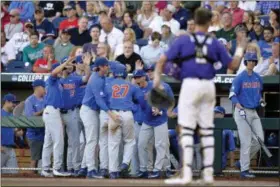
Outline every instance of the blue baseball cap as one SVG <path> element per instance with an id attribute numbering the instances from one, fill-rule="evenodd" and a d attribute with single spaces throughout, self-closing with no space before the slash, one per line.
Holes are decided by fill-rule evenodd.
<path id="1" fill-rule="evenodd" d="M 220 106 L 216 106 L 214 109 L 214 112 L 225 114 L 225 109 L 224 108 Z"/>
<path id="2" fill-rule="evenodd" d="M 52 66 L 51 70 L 53 70 L 59 66 L 61 64 L 59 63 L 54 63 L 56 64 L 52 64 Z"/>
<path id="3" fill-rule="evenodd" d="M 44 81 L 40 79 L 37 79 L 33 81 L 32 86 L 35 87 L 40 86 L 45 87 L 45 81 Z"/>
<path id="4" fill-rule="evenodd" d="M 119 63 L 120 65 L 120 62 L 116 61 L 110 61 L 109 64 L 109 72 L 113 72 L 115 68 L 116 68 Z"/>
<path id="5" fill-rule="evenodd" d="M 78 55 L 75 60 L 75 62 L 79 64 L 83 64 L 83 60 L 82 55 Z"/>
<path id="6" fill-rule="evenodd" d="M 16 103 L 20 101 L 16 100 L 16 96 L 10 93 L 8 94 L 6 94 L 3 99 L 3 102 L 7 102 L 5 101 Z"/>
<path id="7" fill-rule="evenodd" d="M 96 58 L 96 59 L 94 63 L 96 67 L 109 65 L 109 61 L 105 58 L 103 57 L 100 57 Z"/>
<path id="8" fill-rule="evenodd" d="M 146 76 L 146 72 L 143 70 L 135 70 L 133 73 L 133 77 L 141 77 Z"/>
<path id="9" fill-rule="evenodd" d="M 75 4 L 71 3 L 68 3 L 64 8 L 64 10 L 72 10 L 70 9 L 76 10 Z"/>
<path id="10" fill-rule="evenodd" d="M 116 64 L 114 70 L 113 68 L 113 73 L 114 77 L 121 77 L 126 78 L 127 74 L 126 70 L 126 66 L 122 64 Z"/>
<path id="11" fill-rule="evenodd" d="M 247 52 L 244 57 L 244 61 L 258 61 L 257 54 L 256 53 L 248 52 Z"/>
<path id="12" fill-rule="evenodd" d="M 153 65 L 149 65 L 145 66 L 144 70 L 145 68 L 145 71 L 150 71 L 148 70 L 154 71 L 155 67 L 155 64 L 151 64 Z"/>

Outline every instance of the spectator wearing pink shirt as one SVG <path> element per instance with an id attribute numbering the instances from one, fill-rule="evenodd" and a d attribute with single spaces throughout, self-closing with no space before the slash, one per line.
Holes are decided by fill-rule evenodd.
<path id="1" fill-rule="evenodd" d="M 225 12 L 229 12 L 231 13 L 233 18 L 232 23 L 232 27 L 234 27 L 239 24 L 242 23 L 243 19 L 244 10 L 238 7 L 239 3 L 238 1 L 230 1 L 229 6 L 230 4 L 230 8 L 229 8 L 223 11 Z"/>

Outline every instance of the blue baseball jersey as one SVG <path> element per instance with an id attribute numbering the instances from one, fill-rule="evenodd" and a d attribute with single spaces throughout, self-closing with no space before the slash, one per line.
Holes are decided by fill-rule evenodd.
<path id="1" fill-rule="evenodd" d="M 14 128 L 1 127 L 1 146 L 15 146 L 14 137 L 15 133 L 14 135 Z M 1 109 L 1 117 L 6 116 L 13 116 L 13 114 L 8 112 L 3 109 Z"/>
<path id="2" fill-rule="evenodd" d="M 103 110 L 107 112 L 109 110 L 108 106 L 106 102 L 104 90 L 105 86 L 105 77 L 98 74 L 98 72 L 93 72 L 90 78 L 86 87 L 85 94 L 84 98 L 83 99 L 82 104 L 87 106 L 91 108 L 93 110 L 99 110 L 99 109 Z"/>
<path id="3" fill-rule="evenodd" d="M 82 101 L 85 94 L 86 84 L 87 83 L 83 83 L 83 84 L 77 87 L 76 90 L 76 105 L 79 106 L 82 104 Z M 80 76 L 81 78 L 84 76 L 79 75 L 75 72 L 71 75 L 76 76 Z"/>
<path id="4" fill-rule="evenodd" d="M 158 126 L 163 124 L 167 122 L 168 121 L 167 110 L 166 108 L 159 108 L 161 115 L 154 116 L 152 112 L 152 107 L 148 104 L 147 97 L 148 92 L 152 90 L 153 86 L 153 83 L 150 81 L 147 86 L 141 90 L 144 92 L 145 96 L 145 101 L 146 106 L 143 112 L 143 122 L 148 125 L 153 126 Z M 163 85 L 164 89 L 169 96 L 174 97 L 173 91 L 167 83 L 162 82 L 161 84 Z"/>
<path id="5" fill-rule="evenodd" d="M 62 92 L 62 96 L 64 105 L 63 104 L 63 109 L 70 110 L 68 109 L 73 109 L 76 107 L 77 103 L 77 92 L 76 94 L 77 88 L 79 88 L 83 83 L 82 78 L 83 77 L 70 75 L 65 78 L 61 78 L 60 81 L 61 84 L 63 88 Z"/>
<path id="6" fill-rule="evenodd" d="M 261 93 L 263 88 L 263 83 L 262 79 L 260 75 L 254 72 L 250 76 L 246 70 L 245 70 L 237 76 L 233 81 L 230 91 L 230 93 L 229 97 L 231 100 L 233 104 L 235 104 L 240 103 L 243 107 L 253 109 L 257 108 L 260 104 L 261 97 Z"/>
<path id="7" fill-rule="evenodd" d="M 272 44 L 270 44 L 263 40 L 260 40 L 258 43 L 259 46 L 261 50 L 261 56 L 265 59 L 267 59 L 271 57 L 272 55 Z"/>
<path id="8" fill-rule="evenodd" d="M 42 111 L 44 108 L 45 103 L 43 98 L 37 98 L 33 93 L 32 95 L 28 97 L 25 101 L 24 108 L 24 114 L 25 116 L 30 117 L 34 115 L 34 113 Z M 26 135 L 28 139 L 33 140 L 43 141 L 44 139 L 45 128 L 27 128 L 27 130 Z"/>
<path id="9" fill-rule="evenodd" d="M 45 102 L 45 106 L 52 106 L 55 108 L 62 108 L 64 104 L 63 101 L 62 94 L 63 88 L 60 82 L 60 78 L 55 76 L 51 76 L 47 79 L 46 84 L 46 93 Z"/>
<path id="10" fill-rule="evenodd" d="M 144 96 L 143 94 L 138 87 L 123 79 L 112 79 L 106 87 L 105 90 L 109 97 L 109 108 L 113 110 L 117 110 L 132 111 L 134 106 L 134 102 L 133 101 L 140 104 L 140 106 L 144 107 Z"/>
<path id="11" fill-rule="evenodd" d="M 111 81 L 114 80 L 114 77 L 105 77 L 105 90 L 103 98 L 104 98 L 107 105 L 109 108 L 110 101 L 110 97 L 112 97 L 108 94 L 111 94 L 107 92 L 106 89 Z"/>
<path id="12" fill-rule="evenodd" d="M 214 78 L 216 71 L 212 63 L 201 62 L 201 59 L 192 58 L 186 61 L 182 62 L 181 66 L 180 79 L 189 78 L 212 79 Z M 183 35 L 177 38 L 171 45 L 168 50 L 165 54 L 167 58 L 167 61 L 172 61 L 178 58 L 183 58 L 192 55 L 196 53 L 195 48 L 196 48 L 195 43 L 193 36 Z M 205 44 L 206 46 L 203 50 L 204 55 L 216 62 L 221 62 L 223 67 L 227 67 L 232 60 L 232 59 L 224 46 L 215 38 L 209 37 Z M 196 32 L 196 36 L 199 42 L 203 42 L 205 38 L 205 34 L 201 32 Z"/>

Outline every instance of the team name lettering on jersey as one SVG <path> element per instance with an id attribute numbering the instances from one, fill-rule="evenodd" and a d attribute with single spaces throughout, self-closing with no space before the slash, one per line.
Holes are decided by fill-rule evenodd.
<path id="1" fill-rule="evenodd" d="M 260 83 L 258 82 L 244 82 L 242 86 L 244 88 L 260 88 Z"/>

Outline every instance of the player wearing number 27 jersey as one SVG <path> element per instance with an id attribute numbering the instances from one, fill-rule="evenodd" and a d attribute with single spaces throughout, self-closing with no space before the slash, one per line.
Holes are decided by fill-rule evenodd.
<path id="1" fill-rule="evenodd" d="M 203 168 L 202 173 L 203 181 L 207 184 L 213 183 L 214 142 L 213 131 L 214 125 L 213 123 L 214 119 L 215 93 L 215 85 L 213 79 L 215 75 L 215 67 L 216 62 L 220 62 L 222 66 L 235 70 L 239 66 L 246 44 L 246 39 L 244 38 L 237 48 L 234 58 L 232 59 L 229 55 L 224 46 L 216 39 L 207 34 L 208 28 L 211 22 L 212 14 L 208 9 L 200 8 L 195 11 L 195 21 L 196 25 L 194 34 L 179 36 L 170 47 L 168 51 L 159 59 L 156 66 L 154 80 L 154 88 L 160 88 L 160 77 L 165 62 L 175 61 L 181 68 L 179 75 L 182 81 L 178 105 L 178 124 L 182 127 L 180 139 L 183 152 L 183 161 L 182 174 L 181 178 L 170 179 L 165 181 L 166 184 L 187 184 L 192 182 L 192 172 L 191 167 L 193 156 L 193 135 L 197 124 L 199 125 L 203 155 Z"/>
<path id="2" fill-rule="evenodd" d="M 109 108 L 120 116 L 120 121 L 116 122 L 109 118 L 109 130 L 108 134 L 109 138 L 108 140 L 109 156 L 109 166 L 110 178 L 118 178 L 122 174 L 127 173 L 128 167 L 131 161 L 134 147 L 135 143 L 134 130 L 134 120 L 132 110 L 135 102 L 139 103 L 144 108 L 144 96 L 140 89 L 133 85 L 129 82 L 125 80 L 126 74 L 126 66 L 119 64 L 113 71 L 114 79 L 109 82 L 105 89 L 106 95 L 110 96 L 109 99 Z M 123 154 L 122 163 L 119 167 L 119 160 L 120 146 L 121 142 L 124 142 L 124 147 Z"/>

